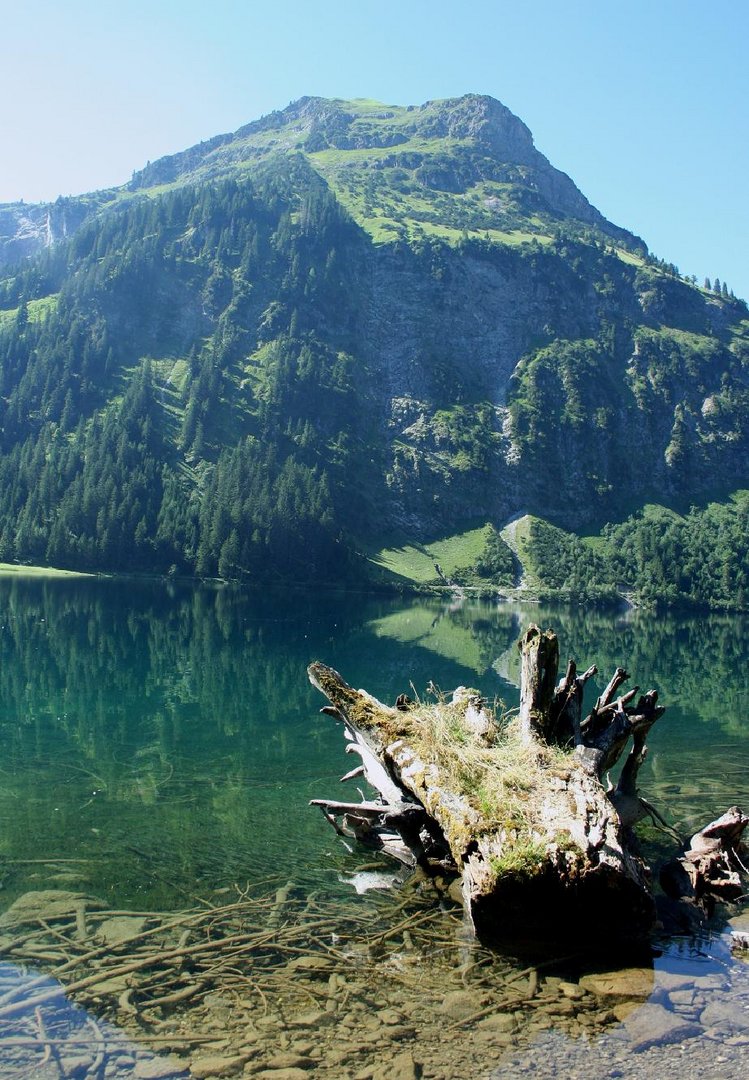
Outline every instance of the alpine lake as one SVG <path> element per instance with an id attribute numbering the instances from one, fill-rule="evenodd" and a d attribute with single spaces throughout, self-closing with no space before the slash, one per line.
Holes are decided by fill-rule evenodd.
<path id="1" fill-rule="evenodd" d="M 618 956 L 605 956 L 560 933 L 558 953 L 531 959 L 485 949 L 472 940 L 450 883 L 406 875 L 396 864 L 341 839 L 308 800 L 318 797 L 358 798 L 355 779 L 342 787 L 339 778 L 353 767 L 338 723 L 319 712 L 324 700 L 307 682 L 306 665 L 318 658 L 382 700 L 469 685 L 509 709 L 517 705 L 518 637 L 530 621 L 556 630 L 563 656 L 600 670 L 587 702 L 622 664 L 643 689 L 656 688 L 667 711 L 652 731 L 639 788 L 680 835 L 687 837 L 733 804 L 749 810 L 749 689 L 746 617 L 704 614 L 673 615 L 482 601 L 459 596 L 394 598 L 353 593 L 265 592 L 171 582 L 12 576 L 0 580 L 0 1077 L 156 1078 L 254 1076 L 293 1080 L 309 1075 L 346 1080 L 511 1077 L 745 1077 L 749 1072 L 749 962 L 730 947 L 729 925 L 749 929 L 748 914 L 736 908 L 700 936 L 663 937 Z M 676 849 L 674 839 L 646 822 L 640 838 L 653 864 Z"/>

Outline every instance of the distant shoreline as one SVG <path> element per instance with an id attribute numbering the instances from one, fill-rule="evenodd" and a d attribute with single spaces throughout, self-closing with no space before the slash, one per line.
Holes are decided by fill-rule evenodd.
<path id="1" fill-rule="evenodd" d="M 660 599 L 638 600 L 632 592 L 619 592 L 598 596 L 574 597 L 567 590 L 548 588 L 515 588 L 488 583 L 468 585 L 428 583 L 409 581 L 320 582 L 286 581 L 263 582 L 151 572 L 123 571 L 82 571 L 0 562 L 0 578 L 55 579 L 92 579 L 115 582 L 161 582 L 166 584 L 201 585 L 219 589 L 236 587 L 242 589 L 266 591 L 275 588 L 291 591 L 313 587 L 326 592 L 337 591 L 387 595 L 481 600 L 502 603 L 519 603 L 535 605 L 552 604 L 654 612 L 660 609 L 686 613 L 703 612 L 745 615 L 746 609 L 720 605 L 701 604 L 684 599 L 667 601 Z"/>

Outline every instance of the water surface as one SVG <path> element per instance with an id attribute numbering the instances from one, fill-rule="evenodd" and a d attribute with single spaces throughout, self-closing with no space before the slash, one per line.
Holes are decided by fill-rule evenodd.
<path id="1" fill-rule="evenodd" d="M 299 898 L 319 890 L 346 909 L 366 902 L 347 883 L 369 858 L 344 846 L 307 801 L 318 796 L 340 797 L 339 777 L 350 767 L 336 723 L 319 715 L 320 695 L 307 684 L 305 665 L 317 658 L 339 669 L 347 680 L 390 702 L 401 692 L 423 695 L 430 682 L 446 690 L 468 684 L 511 708 L 517 703 L 518 656 L 515 643 L 529 620 L 552 626 L 559 634 L 562 654 L 599 667 L 599 689 L 621 663 L 643 689 L 657 688 L 668 712 L 652 731 L 640 787 L 682 834 L 695 830 L 733 803 L 749 807 L 749 682 L 746 678 L 746 620 L 731 615 L 669 616 L 452 600 L 374 598 L 358 594 L 256 594 L 236 589 L 119 581 L 0 579 L 0 910 L 31 890 L 80 890 L 117 910 L 175 911 L 261 884 L 291 881 Z M 699 990 L 730 997 L 743 976 L 722 940 L 661 942 L 650 997 L 676 1008 L 656 973 L 689 970 L 702 978 L 707 957 L 722 979 Z M 551 1009 L 540 1031 L 582 1067 L 583 1051 Z M 480 1059 L 488 1076 L 505 1041 L 498 1035 Z M 454 912 L 445 911 L 445 936 L 461 948 Z M 652 830 L 644 837 L 654 853 L 668 844 Z M 703 1034 L 683 1041 L 683 1052 L 697 1054 Z M 533 1039 L 516 1068 L 532 1068 Z M 579 976 L 561 965 L 554 979 Z M 386 906 L 379 900 L 374 917 L 387 920 Z M 409 1052 L 420 1053 L 418 1024 Z"/>

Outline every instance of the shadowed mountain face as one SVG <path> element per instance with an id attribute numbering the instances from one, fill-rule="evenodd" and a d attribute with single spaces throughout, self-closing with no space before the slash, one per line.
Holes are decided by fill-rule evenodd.
<path id="1" fill-rule="evenodd" d="M 0 556 L 86 567 L 176 569 L 241 577 L 326 578 L 361 573 L 361 546 L 459 531 L 478 521 L 502 521 L 523 509 L 574 528 L 616 517 L 649 500 L 703 499 L 747 484 L 749 321 L 744 303 L 684 281 L 674 267 L 652 259 L 640 238 L 606 221 L 536 148 L 526 126 L 496 100 L 472 95 L 411 107 L 305 98 L 250 125 L 146 166 L 123 188 L 41 206 L 0 206 L 0 473 Z"/>

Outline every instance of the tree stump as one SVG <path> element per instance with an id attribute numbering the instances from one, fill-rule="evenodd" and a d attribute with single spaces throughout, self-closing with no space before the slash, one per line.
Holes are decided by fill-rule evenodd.
<path id="1" fill-rule="evenodd" d="M 654 809 L 637 792 L 638 772 L 646 754 L 646 734 L 663 712 L 654 689 L 638 697 L 639 687 L 620 695 L 619 691 L 630 675 L 619 667 L 589 713 L 583 719 L 583 695 L 586 682 L 597 672 L 593 666 L 579 676 L 573 660 L 557 683 L 559 649 L 555 633 L 530 626 L 521 639 L 521 686 L 519 714 L 514 718 L 496 717 L 475 691 L 460 687 L 452 696 L 428 705 L 401 696 L 396 707 L 387 706 L 364 691 L 351 688 L 336 671 L 318 662 L 308 667 L 309 680 L 331 701 L 323 710 L 343 723 L 349 750 L 360 758 L 360 764 L 342 779 L 363 775 L 379 795 L 358 803 L 313 799 L 337 830 L 431 872 L 436 864 L 461 874 L 464 905 L 478 935 L 485 940 L 539 941 L 575 936 L 578 941 L 627 939 L 648 932 L 656 917 L 650 870 L 639 854 L 632 826 Z M 738 809 L 724 829 L 714 822 L 709 838 L 711 849 L 728 835 L 734 853 L 747 820 Z M 616 784 L 607 778 L 630 746 Z"/>

